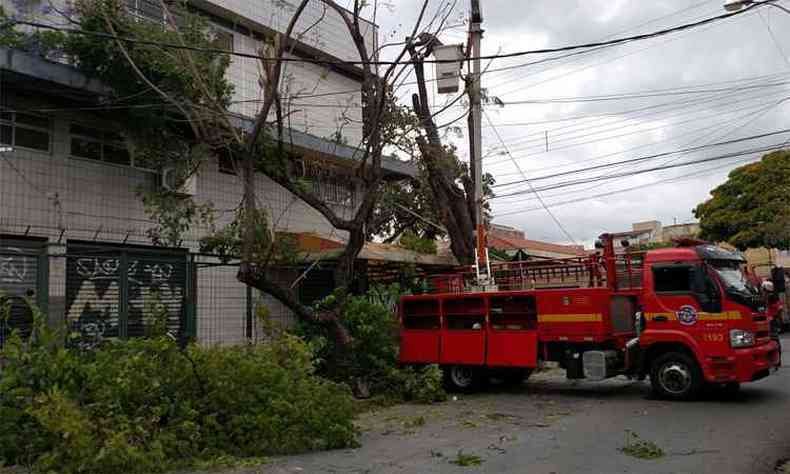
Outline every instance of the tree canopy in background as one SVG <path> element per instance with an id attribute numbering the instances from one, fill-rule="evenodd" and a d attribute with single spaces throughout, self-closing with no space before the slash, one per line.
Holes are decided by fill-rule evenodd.
<path id="1" fill-rule="evenodd" d="M 717 242 L 727 242 L 742 250 L 761 247 L 790 249 L 790 151 L 785 150 L 767 154 L 758 162 L 739 167 L 730 173 L 727 181 L 713 190 L 710 199 L 698 205 L 693 212 L 700 221 L 702 238 Z"/>

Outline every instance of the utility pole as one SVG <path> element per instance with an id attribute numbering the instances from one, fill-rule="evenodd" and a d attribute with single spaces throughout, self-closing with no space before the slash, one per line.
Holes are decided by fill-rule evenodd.
<path id="1" fill-rule="evenodd" d="M 472 118 L 471 142 L 472 146 L 470 157 L 470 161 L 474 185 L 474 199 L 476 210 L 476 266 L 479 286 L 485 287 L 493 284 L 490 274 L 485 233 L 485 227 L 483 207 L 482 147 L 482 132 L 481 83 L 480 79 L 481 71 L 481 41 L 483 33 L 482 24 L 482 17 L 479 0 L 471 0 L 470 45 L 470 55 L 472 63 L 470 102 Z"/>

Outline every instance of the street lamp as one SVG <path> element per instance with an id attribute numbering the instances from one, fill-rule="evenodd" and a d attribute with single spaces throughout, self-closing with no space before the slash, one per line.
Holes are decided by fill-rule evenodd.
<path id="1" fill-rule="evenodd" d="M 740 10 L 746 7 L 757 4 L 762 4 L 775 7 L 789 14 L 790 14 L 790 9 L 774 3 L 777 0 L 766 0 L 761 2 L 757 2 L 753 0 L 726 0 L 724 4 L 724 9 L 729 12 L 735 12 Z"/>

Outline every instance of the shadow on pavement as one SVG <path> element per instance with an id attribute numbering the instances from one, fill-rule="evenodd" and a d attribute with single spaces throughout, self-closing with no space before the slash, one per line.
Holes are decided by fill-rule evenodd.
<path id="1" fill-rule="evenodd" d="M 642 381 L 617 379 L 603 382 L 590 382 L 561 379 L 528 381 L 518 386 L 497 385 L 492 383 L 485 391 L 471 397 L 484 397 L 488 395 L 539 396 L 543 397 L 556 396 L 579 399 L 632 400 L 660 400 L 652 396 L 649 380 Z M 697 399 L 689 403 L 737 404 L 774 403 L 785 401 L 789 398 L 787 393 L 778 387 L 766 386 L 760 386 L 769 380 L 743 384 L 739 391 L 733 394 L 713 387 L 706 387 Z"/>

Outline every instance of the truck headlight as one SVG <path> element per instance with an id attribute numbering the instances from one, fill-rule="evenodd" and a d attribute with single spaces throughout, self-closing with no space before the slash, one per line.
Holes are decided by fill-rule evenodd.
<path id="1" fill-rule="evenodd" d="M 730 343 L 732 348 L 740 348 L 753 346 L 755 342 L 755 338 L 753 332 L 738 329 L 734 329 L 730 331 Z"/>

